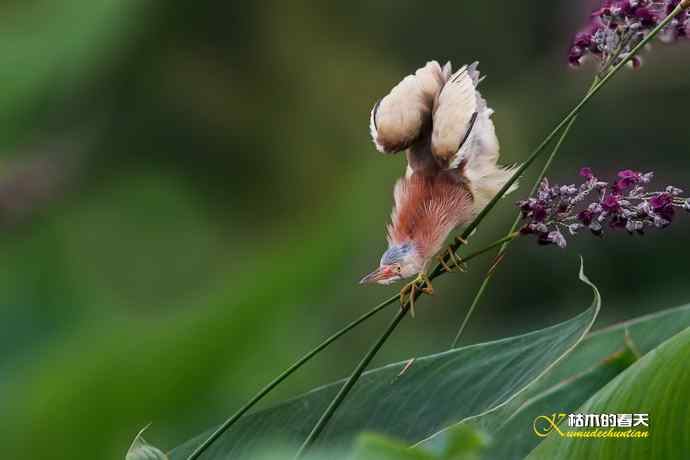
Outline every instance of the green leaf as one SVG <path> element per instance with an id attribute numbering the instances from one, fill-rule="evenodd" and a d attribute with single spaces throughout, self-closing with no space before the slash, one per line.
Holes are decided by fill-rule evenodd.
<path id="1" fill-rule="evenodd" d="M 355 453 L 350 459 L 355 460 L 478 460 L 483 458 L 483 452 L 489 444 L 489 439 L 484 433 L 466 425 L 454 427 L 450 432 L 449 441 L 444 452 L 437 456 L 421 448 L 411 447 L 406 443 L 389 437 L 371 433 L 364 433 L 358 437 Z"/>
<path id="2" fill-rule="evenodd" d="M 168 457 L 163 452 L 145 441 L 142 434 L 149 427 L 145 427 L 137 434 L 128 451 L 125 460 L 168 460 Z"/>
<path id="3" fill-rule="evenodd" d="M 411 448 L 405 443 L 388 437 L 376 434 L 365 433 L 359 437 L 353 460 L 436 460 L 437 457 L 421 449 Z"/>
<path id="4" fill-rule="evenodd" d="M 574 411 L 580 404 L 633 362 L 636 358 L 628 348 L 614 354 L 610 358 L 599 363 L 590 369 L 534 396 L 528 389 L 526 396 L 516 398 L 508 404 L 481 417 L 469 419 L 460 425 L 481 429 L 491 434 L 494 441 L 486 452 L 486 458 L 497 459 L 522 459 L 542 440 L 531 431 L 535 418 L 541 415 Z"/>
<path id="5" fill-rule="evenodd" d="M 491 444 L 490 439 L 483 431 L 475 429 L 467 425 L 458 425 L 450 429 L 450 441 L 442 455 L 443 460 L 478 460 L 482 458 L 491 458 L 484 455 L 487 447 Z"/>
<path id="6" fill-rule="evenodd" d="M 643 355 L 654 349 L 668 339 L 690 326 L 690 304 L 641 317 L 593 332 L 561 363 L 545 376 L 534 389 L 535 392 L 542 391 L 591 368 L 596 363 L 619 351 L 625 344 L 627 336 L 639 354 Z"/>
<path id="7" fill-rule="evenodd" d="M 487 458 L 522 459 L 542 441 L 532 432 L 532 424 L 535 418 L 541 415 L 557 413 L 571 413 L 616 376 L 637 360 L 640 355 L 647 353 L 685 328 L 690 327 L 690 306 L 683 306 L 628 321 L 591 333 L 566 357 L 525 391 L 506 405 L 483 415 L 465 420 L 460 424 L 476 427 L 491 435 L 494 441 L 487 452 Z M 436 452 L 443 448 L 445 432 L 441 432 L 422 443 L 421 447 Z"/>
<path id="8" fill-rule="evenodd" d="M 594 299 L 589 309 L 572 319 L 552 327 L 515 337 L 471 346 L 386 366 L 365 373 L 322 434 L 317 445 L 351 446 L 355 436 L 363 430 L 374 431 L 398 438 L 408 443 L 415 443 L 468 417 L 475 416 L 505 404 L 572 350 L 588 332 L 598 313 L 601 301 L 598 291 L 581 272 L 580 278 L 593 289 Z M 269 409 L 246 416 L 218 439 L 204 454 L 204 460 L 227 458 L 239 459 L 247 457 L 270 439 L 295 445 L 305 438 L 322 412 L 342 385 L 342 381 L 313 390 L 302 396 Z M 206 438 L 205 434 L 174 450 L 170 455 L 173 460 L 184 459 Z"/>
<path id="9" fill-rule="evenodd" d="M 640 439 L 590 438 L 586 439 L 562 437 L 553 431 L 527 458 L 532 460 L 545 459 L 622 459 L 634 460 L 687 458 L 687 453 L 690 449 L 690 398 L 690 372 L 687 365 L 687 359 L 690 354 L 690 328 L 687 328 L 646 355 L 610 382 L 575 412 L 585 414 L 649 413 L 649 437 Z M 565 427 L 564 431 L 573 430 Z"/>

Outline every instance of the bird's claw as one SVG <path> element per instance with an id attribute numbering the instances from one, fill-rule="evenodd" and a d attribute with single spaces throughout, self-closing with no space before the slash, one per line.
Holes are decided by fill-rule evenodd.
<path id="1" fill-rule="evenodd" d="M 455 239 L 456 242 L 460 245 L 468 245 L 468 244 L 467 240 L 466 240 L 460 236 L 456 236 Z"/>
<path id="2" fill-rule="evenodd" d="M 429 295 L 433 295 L 433 287 L 429 278 L 425 273 L 420 273 L 414 280 L 403 287 L 400 292 L 400 303 L 402 308 L 409 300 L 410 308 L 410 314 L 414 319 L 415 313 L 414 307 L 416 299 L 421 292 Z"/>
<path id="3" fill-rule="evenodd" d="M 465 262 L 449 247 L 439 258 L 439 262 L 446 272 L 467 272 L 467 266 Z"/>

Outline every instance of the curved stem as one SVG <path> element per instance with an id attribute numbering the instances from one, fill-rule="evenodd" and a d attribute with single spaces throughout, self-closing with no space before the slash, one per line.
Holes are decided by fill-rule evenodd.
<path id="1" fill-rule="evenodd" d="M 410 309 L 410 304 L 408 301 L 396 314 L 391 322 L 379 339 L 374 344 L 366 354 L 354 370 L 346 382 L 324 412 L 319 420 L 301 446 L 294 459 L 300 459 L 306 451 L 314 442 L 325 427 L 347 395 L 376 354 Z"/>
<path id="2" fill-rule="evenodd" d="M 507 244 L 521 234 L 515 231 L 511 231 L 510 233 L 494 242 L 482 249 L 474 252 L 467 256 L 460 258 L 464 261 L 467 261 L 477 256 L 487 252 L 494 248 L 499 246 L 503 246 Z"/>
<path id="3" fill-rule="evenodd" d="M 494 263 L 487 272 L 468 310 L 452 343 L 451 348 L 456 348 L 463 333 L 474 311 L 489 283 L 496 269 L 501 262 L 510 243 L 510 239 L 502 244 L 496 255 Z M 529 196 L 534 195 L 557 153 L 568 134 L 577 117 L 573 117 L 563 131 L 556 145 L 545 163 L 539 176 L 535 182 L 530 192 Z M 519 212 L 509 232 L 509 235 L 515 232 L 521 219 Z"/>
<path id="4" fill-rule="evenodd" d="M 409 300 L 402 306 L 380 338 L 374 344 L 357 366 L 343 386 L 324 412 L 319 420 L 303 443 L 295 457 L 298 460 L 313 443 L 325 427 L 328 422 L 371 361 L 410 309 L 411 304 Z M 488 246 L 465 257 L 463 260 L 466 261 L 478 256 L 517 237 L 520 233 L 514 232 L 496 241 Z M 412 296 L 417 295 L 412 292 Z"/>
<path id="5" fill-rule="evenodd" d="M 484 293 L 498 266 L 502 261 L 510 242 L 510 240 L 501 246 L 495 258 L 495 262 L 487 272 L 479 288 L 476 293 L 452 343 L 450 348 L 456 348 L 463 333 L 472 315 Z M 547 159 L 532 187 L 528 196 L 533 196 L 536 192 L 563 144 L 569 133 L 572 126 L 577 118 L 577 114 L 568 122 L 551 153 Z M 521 214 L 518 213 L 509 231 L 509 235 L 516 231 L 521 219 Z M 600 76 L 596 75 L 587 92 L 591 92 L 600 80 Z"/>
<path id="6" fill-rule="evenodd" d="M 199 445 L 186 460 L 197 460 L 201 454 L 238 420 L 262 399 L 289 376 L 326 348 L 332 343 L 353 329 L 385 308 L 398 301 L 400 295 L 396 295 L 387 299 L 366 313 L 357 318 L 325 340 L 320 344 L 300 358 L 257 393 L 254 397 L 243 406 L 214 431 L 203 443 Z M 487 252 L 492 249 L 517 236 L 517 233 L 513 235 L 508 235 L 494 242 L 482 249 L 470 254 L 462 259 L 468 261 Z"/>
<path id="7" fill-rule="evenodd" d="M 410 300 L 403 304 L 400 309 L 393 318 L 391 322 L 384 332 L 365 355 L 353 371 L 348 379 L 326 409 L 310 433 L 301 446 L 295 457 L 296 460 L 301 458 L 307 450 L 316 440 L 363 373 L 383 345 L 409 311 L 419 291 L 413 291 Z M 496 241 L 488 246 L 465 257 L 463 260 L 467 261 L 487 252 L 493 248 L 505 244 L 519 235 L 519 232 L 514 232 Z"/>
<path id="8" fill-rule="evenodd" d="M 480 223 L 512 185 L 542 152 L 560 130 L 574 118 L 581 109 L 610 79 L 633 56 L 680 12 L 688 6 L 688 0 L 684 0 L 653 30 L 632 50 L 630 54 L 610 71 L 557 125 L 516 171 L 488 204 L 466 228 L 462 234 L 461 239 L 466 239 L 477 228 Z M 229 419 L 189 456 L 187 460 L 195 460 L 227 429 L 258 401 L 298 368 L 342 335 L 353 328 L 378 311 L 391 304 L 398 299 L 397 295 L 383 302 L 373 310 L 356 320 L 345 328 L 332 336 L 316 348 L 299 360 L 266 387 L 237 413 Z M 331 403 L 300 449 L 297 456 L 299 458 L 316 439 L 370 362 L 409 310 L 410 306 L 409 302 L 404 304 L 384 333 L 369 351 L 355 369 L 346 383 Z M 428 278 L 433 279 L 443 274 L 445 270 L 442 265 L 438 264 Z M 452 251 L 456 251 L 461 243 L 457 242 L 450 246 Z"/>
<path id="9" fill-rule="evenodd" d="M 604 76 L 594 84 L 592 88 L 580 101 L 555 127 L 520 166 L 494 197 L 460 235 L 463 240 L 468 238 L 471 233 L 475 230 L 484 218 L 537 157 L 541 155 L 544 149 L 553 139 L 579 112 L 608 82 L 631 59 L 677 15 L 688 7 L 685 1 L 678 4 L 675 9 L 635 46 L 628 55 L 617 64 Z M 445 272 L 442 264 L 438 264 L 430 275 L 431 280 Z M 457 251 L 461 243 L 457 242 L 450 245 L 451 251 Z"/>
<path id="10" fill-rule="evenodd" d="M 256 404 L 290 375 L 336 340 L 377 313 L 398 300 L 399 296 L 395 295 L 381 303 L 371 310 L 350 323 L 328 338 L 294 363 L 268 384 L 248 402 L 228 419 L 217 429 L 200 445 L 190 455 L 186 460 L 195 460 L 220 436 Z"/>
<path id="11" fill-rule="evenodd" d="M 633 57 L 650 40 L 678 14 L 683 10 L 690 6 L 690 1 L 684 1 L 672 12 L 653 30 L 629 53 L 627 58 L 622 61 L 602 77 L 600 74 L 596 76 L 583 101 L 584 102 L 603 86 L 607 80 Z M 506 242 L 497 253 L 495 262 L 487 273 L 474 298 L 452 343 L 451 348 L 456 348 L 469 320 L 488 285 L 497 267 L 501 262 L 510 243 Z M 577 117 L 577 112 L 571 118 L 558 141 L 531 190 L 529 196 L 534 195 L 564 141 Z M 510 233 L 514 232 L 519 224 L 520 220 L 520 214 L 518 214 L 509 232 Z M 620 48 L 610 60 L 611 63 L 617 58 L 620 53 Z"/>
<path id="12" fill-rule="evenodd" d="M 592 89 L 583 98 L 557 125 L 516 171 L 487 205 L 466 228 L 459 240 L 451 245 L 451 249 L 454 253 L 462 242 L 477 228 L 480 223 L 512 185 L 541 153 L 550 142 L 578 113 L 581 109 L 622 67 L 633 56 L 677 15 L 686 7 L 690 0 L 684 0 L 654 29 L 632 50 L 630 54 L 612 69 L 608 74 L 595 84 Z M 347 395 L 369 363 L 397 326 L 409 309 L 410 305 L 408 301 L 394 318 L 390 325 L 356 368 L 346 383 L 324 413 L 319 421 L 301 447 L 296 458 L 300 458 L 306 450 L 316 439 Z M 438 264 L 428 278 L 432 279 L 446 272 L 442 264 Z"/>

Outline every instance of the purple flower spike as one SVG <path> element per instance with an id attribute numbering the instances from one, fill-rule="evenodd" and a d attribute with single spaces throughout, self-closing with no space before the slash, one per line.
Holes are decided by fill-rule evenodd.
<path id="1" fill-rule="evenodd" d="M 586 179 L 590 180 L 594 178 L 593 170 L 589 167 L 584 167 L 580 169 L 579 175 L 586 178 Z"/>
<path id="2" fill-rule="evenodd" d="M 536 197 L 518 202 L 525 223 L 519 232 L 524 235 L 536 235 L 538 243 L 542 245 L 555 245 L 563 249 L 567 245 L 566 234 L 573 236 L 579 234 L 581 230 L 587 228 L 596 236 L 603 236 L 605 228 L 615 229 L 624 229 L 631 234 L 644 235 L 646 228 L 664 228 L 671 224 L 677 207 L 690 212 L 690 198 L 681 198 L 682 190 L 673 186 L 666 186 L 664 191 L 647 192 L 644 187 L 652 180 L 653 172 L 643 173 L 629 169 L 621 170 L 614 182 L 604 182 L 597 178 L 589 167 L 585 167 L 580 170 L 580 174 L 586 181 L 578 186 L 572 185 L 551 185 L 546 178 L 541 183 Z"/>
<path id="3" fill-rule="evenodd" d="M 656 26 L 657 22 L 656 15 L 649 9 L 645 7 L 641 7 L 635 9 L 633 13 L 636 18 L 639 19 L 641 25 L 645 28 L 652 28 Z"/>
<path id="4" fill-rule="evenodd" d="M 664 208 L 672 203 L 673 199 L 671 195 L 667 193 L 660 193 L 649 200 L 651 207 L 656 211 Z"/>
<path id="5" fill-rule="evenodd" d="M 632 182 L 630 183 L 634 183 L 640 180 L 641 174 L 641 173 L 627 169 L 619 172 L 618 173 L 618 177 L 627 180 Z"/>
<path id="6" fill-rule="evenodd" d="M 576 34 L 568 53 L 568 62 L 573 66 L 579 66 L 585 57 L 590 54 L 601 61 L 601 72 L 603 73 L 629 56 L 632 49 L 678 5 L 679 0 L 604 0 L 601 7 L 592 13 L 590 23 L 581 31 Z M 682 11 L 662 31 L 659 36 L 662 41 L 669 42 L 688 37 L 690 33 L 690 16 L 687 11 Z M 639 68 L 642 62 L 638 56 L 633 56 L 629 62 L 632 68 Z"/>
<path id="7" fill-rule="evenodd" d="M 667 226 L 673 219 L 675 212 L 673 205 L 673 196 L 669 193 L 661 193 L 649 199 L 649 204 L 658 217 L 660 217 L 667 222 L 663 227 Z"/>
<path id="8" fill-rule="evenodd" d="M 577 215 L 577 219 L 583 224 L 587 226 L 589 226 L 592 222 L 594 215 L 591 211 L 587 210 L 583 210 Z"/>
<path id="9" fill-rule="evenodd" d="M 619 193 L 641 181 L 641 173 L 637 172 L 628 169 L 619 172 L 618 174 L 619 180 L 615 184 L 614 191 Z"/>
<path id="10" fill-rule="evenodd" d="M 591 37 L 592 39 L 591 33 L 583 32 L 581 32 L 575 35 L 574 46 L 585 49 L 591 46 Z"/>
<path id="11" fill-rule="evenodd" d="M 617 212 L 620 208 L 620 198 L 618 195 L 608 194 L 605 198 L 601 203 L 601 205 L 606 211 L 611 212 Z"/>

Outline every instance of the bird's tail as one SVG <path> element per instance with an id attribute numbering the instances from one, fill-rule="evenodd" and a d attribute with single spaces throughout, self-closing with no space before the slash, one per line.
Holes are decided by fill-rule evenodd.
<path id="1" fill-rule="evenodd" d="M 478 214 L 504 186 L 512 176 L 519 166 L 502 167 L 493 163 L 483 165 L 482 168 L 468 168 L 465 173 L 469 180 L 470 190 L 473 196 L 473 214 Z M 517 189 L 519 183 L 515 182 L 508 190 L 506 194 L 510 193 Z"/>

